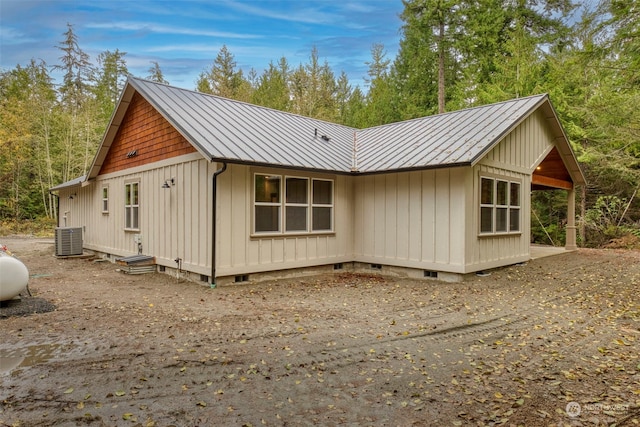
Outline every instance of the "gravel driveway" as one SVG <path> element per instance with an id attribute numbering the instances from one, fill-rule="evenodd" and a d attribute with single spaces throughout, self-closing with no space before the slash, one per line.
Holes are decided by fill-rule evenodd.
<path id="1" fill-rule="evenodd" d="M 99 426 L 256 426 L 345 425 L 349 426 L 468 425 L 640 425 L 640 251 L 582 250 L 492 271 L 488 277 L 469 276 L 460 284 L 344 273 L 232 286 L 213 289 L 163 274 L 125 275 L 114 264 L 86 259 L 55 259 L 52 241 L 32 238 L 0 238 L 30 268 L 32 296 L 56 310 L 17 317 L 0 307 L 0 426 L 94 425 Z"/>

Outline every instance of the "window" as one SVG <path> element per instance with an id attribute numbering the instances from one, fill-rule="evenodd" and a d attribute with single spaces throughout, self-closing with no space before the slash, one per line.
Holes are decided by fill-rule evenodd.
<path id="1" fill-rule="evenodd" d="M 481 177 L 480 194 L 480 234 L 491 234 L 514 233 L 520 232 L 520 183 L 504 180 L 485 177 Z"/>
<path id="2" fill-rule="evenodd" d="M 280 232 L 280 217 L 281 205 L 280 188 L 281 176 L 259 175 L 255 175 L 255 232 Z"/>
<path id="3" fill-rule="evenodd" d="M 332 230 L 333 194 L 333 181 L 329 180 L 325 180 L 313 179 L 313 197 L 312 222 L 314 231 L 328 231 Z"/>
<path id="4" fill-rule="evenodd" d="M 108 213 L 109 211 L 109 205 L 108 201 L 109 197 L 108 190 L 110 189 L 106 185 L 102 187 L 102 213 Z"/>
<path id="5" fill-rule="evenodd" d="M 333 231 L 333 181 L 324 179 L 313 179 L 301 177 L 260 174 L 254 174 L 254 232 L 268 234 L 291 233 L 328 232 Z"/>
<path id="6" fill-rule="evenodd" d="M 309 202 L 308 195 L 308 179 L 304 178 L 298 178 L 288 177 L 285 179 L 286 185 L 285 224 L 285 230 L 289 232 L 293 231 L 304 232 L 308 231 L 308 206 Z"/>
<path id="7" fill-rule="evenodd" d="M 125 184 L 125 229 L 130 230 L 139 230 L 139 182 L 134 182 Z"/>

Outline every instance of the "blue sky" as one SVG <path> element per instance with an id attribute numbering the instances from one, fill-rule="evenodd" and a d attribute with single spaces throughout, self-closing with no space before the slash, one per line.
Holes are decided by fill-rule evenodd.
<path id="1" fill-rule="evenodd" d="M 284 55 L 292 67 L 308 62 L 312 47 L 316 45 L 321 62 L 327 61 L 337 76 L 342 70 L 347 73 L 352 86 L 360 85 L 363 89 L 371 47 L 375 43 L 384 43 L 388 59 L 395 59 L 400 36 L 402 0 L 213 0 L 209 1 L 175 0 L 75 0 L 0 0 L 0 69 L 10 70 L 18 64 L 27 65 L 31 59 L 43 60 L 50 66 L 58 64 L 62 52 L 55 47 L 63 40 L 67 23 L 73 24 L 81 49 L 90 55 L 92 63 L 102 51 L 118 49 L 127 53 L 125 57 L 129 71 L 139 77 L 146 77 L 152 61 L 158 62 L 167 80 L 173 85 L 193 90 L 198 75 L 212 64 L 221 47 L 226 45 L 235 58 L 238 67 L 247 73 L 252 66 L 260 75 L 272 60 L 275 64 Z"/>

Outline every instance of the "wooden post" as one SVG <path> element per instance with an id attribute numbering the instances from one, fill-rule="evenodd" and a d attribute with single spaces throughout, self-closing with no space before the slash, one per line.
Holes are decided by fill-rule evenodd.
<path id="1" fill-rule="evenodd" d="M 577 228 L 575 224 L 575 190 L 571 189 L 567 191 L 567 216 L 566 237 L 566 241 L 565 250 L 577 250 Z"/>

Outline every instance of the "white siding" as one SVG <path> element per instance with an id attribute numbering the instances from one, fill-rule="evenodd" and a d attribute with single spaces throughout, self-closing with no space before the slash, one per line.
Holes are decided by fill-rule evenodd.
<path id="1" fill-rule="evenodd" d="M 466 273 L 529 260 L 531 173 L 553 147 L 553 139 L 542 112 L 538 111 L 525 120 L 475 166 L 359 176 L 319 175 L 334 180 L 334 233 L 301 235 L 251 236 L 253 172 L 313 177 L 315 175 L 289 170 L 232 165 L 218 178 L 217 223 L 217 273 L 220 277 L 355 261 L 457 273 Z M 121 256 L 137 254 L 134 234 L 142 234 L 143 254 L 155 256 L 158 264 L 175 267 L 174 259 L 181 257 L 183 269 L 209 276 L 211 268 L 212 174 L 219 165 L 209 163 L 197 154 L 191 154 L 99 177 L 85 186 L 60 190 L 60 212 L 67 225 L 84 227 L 84 242 L 86 248 Z M 484 174 L 521 181 L 521 233 L 501 236 L 479 236 L 479 215 L 480 177 Z M 140 181 L 140 232 L 124 231 L 124 185 L 133 180 Z M 109 214 L 101 213 L 102 185 L 109 185 Z M 175 185 L 168 189 L 161 188 L 165 180 L 175 178 Z"/>
<path id="2" fill-rule="evenodd" d="M 84 227 L 84 244 L 86 248 L 118 256 L 136 255 L 139 249 L 134 241 L 134 235 L 142 234 L 142 254 L 155 256 L 158 264 L 176 268 L 175 258 L 182 258 L 182 269 L 208 275 L 210 262 L 211 208 L 210 179 L 215 166 L 204 160 L 196 153 L 111 174 L 101 176 L 84 187 L 60 191 L 61 212 L 69 211 L 67 225 Z M 124 231 L 124 203 L 125 183 L 139 181 L 139 231 Z M 102 188 L 105 184 L 109 186 L 109 211 L 106 215 L 101 212 Z M 175 184 L 168 189 L 162 189 L 163 182 L 174 177 Z M 73 200 L 68 199 L 68 193 L 77 193 Z"/>
<path id="3" fill-rule="evenodd" d="M 228 170 L 219 177 L 218 246 L 218 277 L 313 266 L 353 261 L 353 229 L 352 225 L 353 193 L 351 178 L 347 176 L 321 175 L 322 177 L 334 179 L 334 233 L 326 234 L 292 235 L 251 237 L 252 223 L 251 217 L 253 207 L 252 198 L 253 172 L 258 172 L 309 177 L 315 177 L 316 175 L 286 170 L 254 168 L 240 165 L 229 165 Z"/>
<path id="4" fill-rule="evenodd" d="M 87 186 L 60 191 L 60 213 L 67 211 L 67 226 L 84 227 L 84 244 L 86 248 L 119 256 L 135 255 L 138 251 L 133 235 L 142 234 L 143 254 L 155 256 L 158 264 L 176 268 L 175 258 L 182 258 L 182 269 L 209 276 L 211 267 L 211 197 L 212 174 L 218 166 L 202 159 L 197 153 L 101 177 Z M 335 234 L 264 237 L 251 238 L 252 182 L 251 167 L 230 164 L 227 170 L 218 177 L 217 207 L 217 276 L 224 276 L 352 261 L 353 230 L 351 218 L 353 191 L 350 177 L 334 176 L 334 208 Z M 124 231 L 124 182 L 140 181 L 140 232 Z M 101 193 L 103 185 L 109 185 L 109 214 L 101 214 Z M 176 184 L 168 189 L 161 188 L 164 182 L 173 177 Z M 77 193 L 72 200 L 67 197 L 70 193 Z M 272 169 L 272 173 L 289 173 Z"/>
<path id="5" fill-rule="evenodd" d="M 528 260 L 530 255 L 530 234 L 531 206 L 530 202 L 531 176 L 535 168 L 553 148 L 553 137 L 545 121 L 542 111 L 538 110 L 524 121 L 501 141 L 473 169 L 473 183 L 471 197 L 474 208 L 468 211 L 471 225 L 467 238 L 467 271 L 476 271 Z M 479 236 L 479 216 L 480 178 L 483 174 L 495 177 L 502 177 L 521 181 L 521 233 L 504 236 Z"/>
<path id="6" fill-rule="evenodd" d="M 465 216 L 465 186 L 469 180 L 470 168 L 453 168 L 379 175 L 355 177 L 355 229 L 354 236 L 355 260 L 359 262 L 390 265 L 442 271 L 464 272 Z"/>

